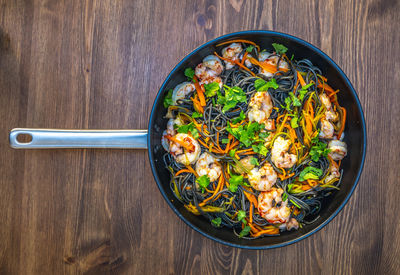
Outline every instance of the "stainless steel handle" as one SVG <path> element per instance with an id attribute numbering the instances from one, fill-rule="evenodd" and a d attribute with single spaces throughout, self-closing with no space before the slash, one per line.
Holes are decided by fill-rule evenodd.
<path id="1" fill-rule="evenodd" d="M 31 129 L 17 128 L 12 130 L 11 131 L 9 137 L 11 147 L 18 149 L 41 149 L 64 148 L 116 148 L 147 149 L 147 130 L 72 130 L 50 129 Z M 18 142 L 17 137 L 22 134 L 31 136 L 31 141 L 27 142 Z"/>

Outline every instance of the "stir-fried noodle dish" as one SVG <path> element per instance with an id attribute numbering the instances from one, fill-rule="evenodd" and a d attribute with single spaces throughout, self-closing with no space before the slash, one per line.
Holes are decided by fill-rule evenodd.
<path id="1" fill-rule="evenodd" d="M 303 226 L 317 221 L 323 199 L 339 190 L 342 176 L 341 161 L 347 154 L 347 146 L 343 141 L 346 116 L 346 110 L 338 104 L 339 91 L 328 85 L 322 71 L 307 59 L 296 60 L 294 56 L 286 55 L 287 49 L 284 45 L 273 43 L 269 49 L 262 49 L 252 41 L 234 40 L 217 45 L 218 52 L 205 57 L 195 68 L 188 68 L 184 71 L 187 81 L 176 86 L 173 90 L 165 91 L 164 105 L 167 109 L 167 126 L 162 137 L 162 144 L 166 152 L 164 156 L 165 167 L 171 172 L 170 187 L 177 199 L 183 203 L 186 209 L 195 215 L 203 215 L 213 226 L 231 228 L 238 237 L 252 239 L 279 234 L 283 231 L 297 230 Z"/>

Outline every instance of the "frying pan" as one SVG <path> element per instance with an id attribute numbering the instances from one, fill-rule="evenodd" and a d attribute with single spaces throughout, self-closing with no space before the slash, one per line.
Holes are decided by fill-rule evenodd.
<path id="1" fill-rule="evenodd" d="M 221 243 L 235 247 L 251 249 L 265 249 L 285 246 L 301 240 L 313 234 L 325 226 L 340 212 L 351 196 L 359 180 L 363 167 L 366 151 L 366 129 L 363 111 L 356 93 L 348 78 L 335 62 L 319 49 L 305 41 L 287 34 L 270 31 L 244 31 L 225 35 L 210 41 L 197 48 L 180 61 L 170 73 L 159 90 L 153 105 L 147 130 L 67 130 L 45 129 L 13 129 L 10 133 L 10 144 L 13 148 L 24 149 L 57 148 L 137 148 L 148 149 L 148 154 L 151 167 L 155 180 L 161 193 L 170 207 L 185 223 L 198 232 L 211 239 Z M 335 89 L 340 89 L 339 104 L 347 109 L 347 121 L 344 140 L 348 147 L 348 155 L 343 160 L 343 176 L 340 190 L 322 202 L 320 217 L 316 222 L 305 226 L 296 231 L 282 232 L 280 236 L 266 237 L 254 240 L 241 239 L 234 235 L 231 229 L 225 228 L 214 228 L 209 221 L 200 216 L 196 216 L 186 210 L 182 203 L 175 198 L 169 186 L 170 174 L 163 164 L 162 156 L 165 152 L 161 145 L 161 136 L 168 120 L 164 118 L 166 111 L 163 105 L 163 99 L 166 91 L 185 81 L 184 69 L 188 67 L 194 67 L 201 62 L 204 57 L 222 49 L 215 46 L 220 43 L 235 39 L 244 39 L 253 41 L 263 48 L 272 50 L 271 43 L 279 43 L 285 45 L 288 49 L 287 56 L 294 55 L 297 60 L 307 58 L 315 65 L 319 67 Z M 32 140 L 28 142 L 18 142 L 17 137 L 21 134 L 31 135 Z"/>

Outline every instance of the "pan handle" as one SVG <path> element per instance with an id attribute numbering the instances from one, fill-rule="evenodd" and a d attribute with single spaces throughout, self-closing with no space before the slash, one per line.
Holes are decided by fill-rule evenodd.
<path id="1" fill-rule="evenodd" d="M 147 130 L 73 130 L 51 129 L 34 129 L 16 128 L 11 131 L 9 136 L 10 146 L 16 149 L 43 149 L 66 148 L 108 148 L 121 149 L 125 148 L 136 149 L 147 149 Z M 21 142 L 16 139 L 20 135 L 26 135 L 30 136 L 31 140 L 27 142 Z"/>

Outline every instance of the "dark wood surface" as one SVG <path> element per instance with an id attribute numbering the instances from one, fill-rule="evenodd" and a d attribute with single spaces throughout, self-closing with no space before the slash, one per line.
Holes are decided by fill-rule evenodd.
<path id="1" fill-rule="evenodd" d="M 241 0 L 219 1 L 150 1 L 144 0 L 44 1 L 0 0 L 0 274 L 120 274 L 349 274 L 400 274 L 399 168 L 400 158 L 400 57 L 400 4 L 395 0 L 367 1 L 245 1 Z M 269 29 L 289 33 L 309 41 L 330 55 L 347 74 L 357 90 L 364 109 L 368 127 L 368 153 L 363 174 L 354 194 L 346 207 L 331 223 L 315 235 L 288 247 L 266 251 L 251 251 L 231 248 L 206 239 L 179 220 L 164 201 L 153 179 L 146 152 L 142 150 L 12 150 L 8 144 L 8 131 L 14 127 L 146 129 L 150 110 L 159 86 L 176 63 L 194 48 L 211 39 L 226 33 L 247 29 Z"/>

